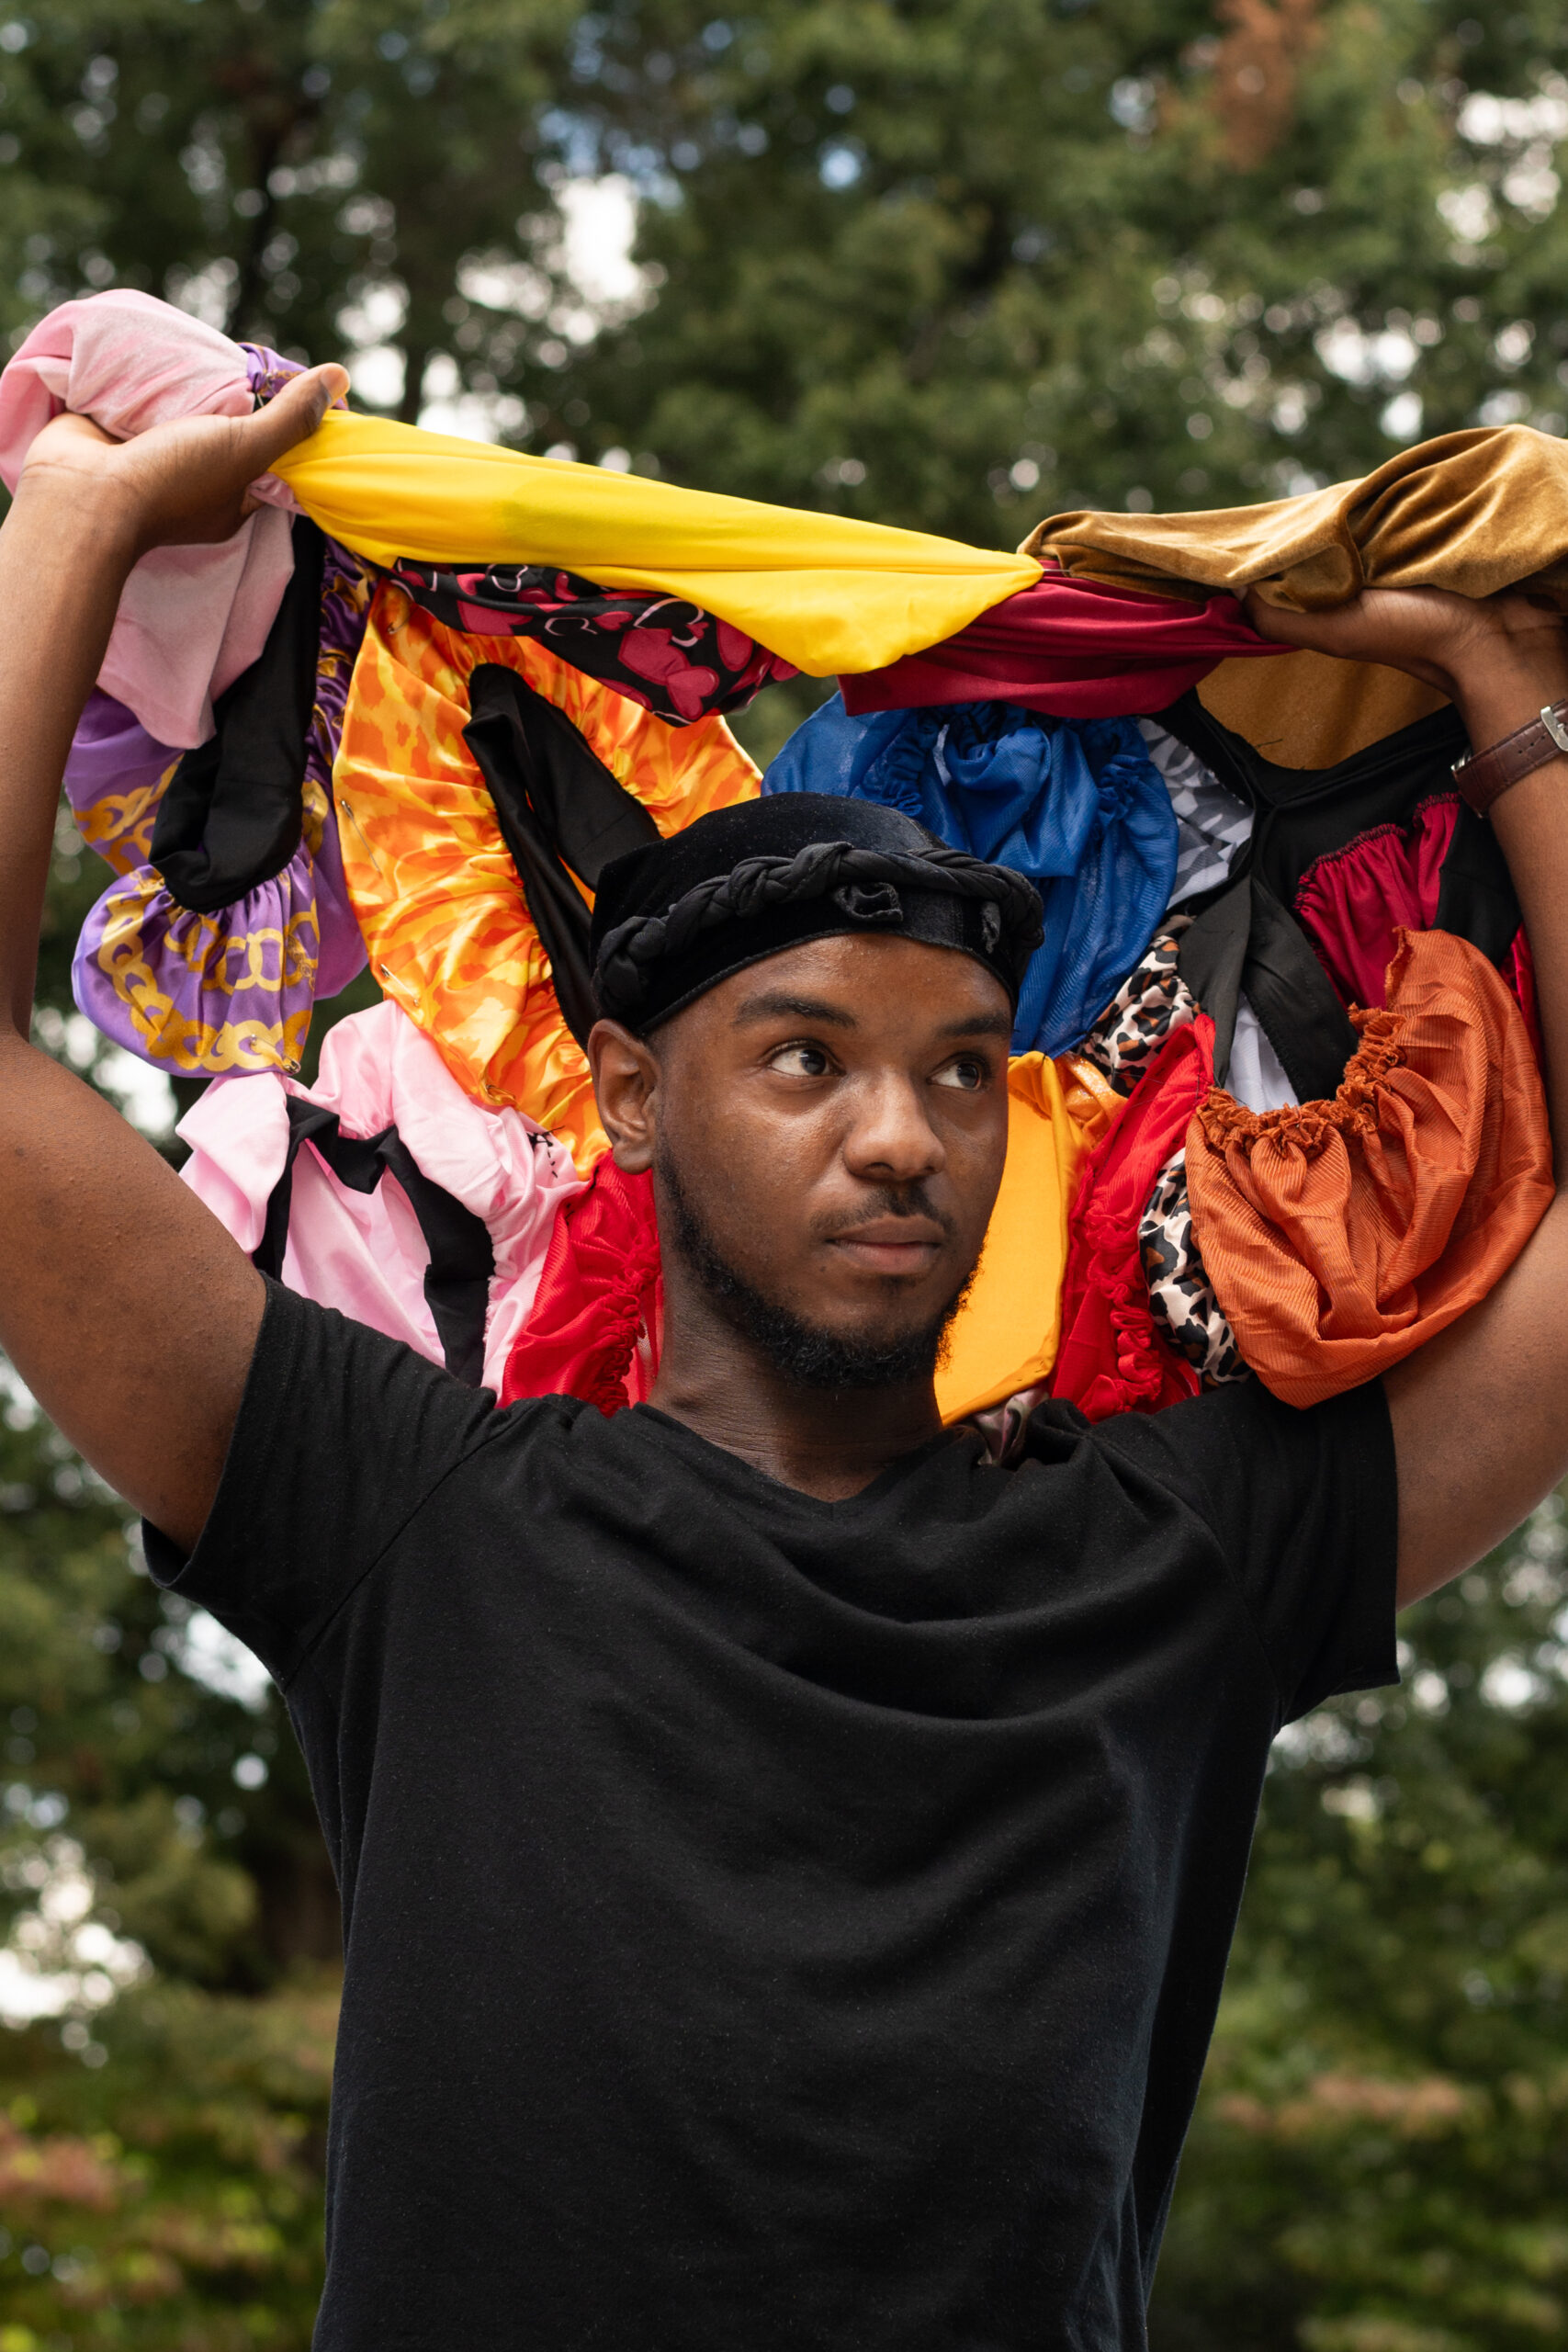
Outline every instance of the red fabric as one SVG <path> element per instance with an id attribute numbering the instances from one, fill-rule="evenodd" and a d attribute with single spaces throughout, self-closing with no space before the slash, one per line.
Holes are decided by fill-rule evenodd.
<path id="1" fill-rule="evenodd" d="M 1499 967 L 1504 978 L 1520 1007 L 1538 1067 L 1545 1069 L 1544 1046 L 1540 1024 L 1532 955 L 1526 932 L 1521 924 L 1507 956 Z"/>
<path id="2" fill-rule="evenodd" d="M 1071 1218 L 1062 1303 L 1061 1341 L 1051 1385 L 1051 1396 L 1077 1406 L 1092 1422 L 1129 1410 L 1154 1412 L 1198 1393 L 1198 1374 L 1155 1324 L 1138 1247 L 1138 1225 L 1160 1172 L 1179 1148 L 1193 1113 L 1213 1082 L 1213 1023 L 1203 1013 L 1191 1024 L 1171 1033 L 1132 1094 L 1122 1116 L 1085 1163 Z"/>
<path id="3" fill-rule="evenodd" d="M 852 715 L 891 708 L 998 699 L 1063 717 L 1090 718 L 1152 713 L 1164 708 L 1227 657 L 1273 655 L 1290 650 L 1263 640 L 1247 623 L 1235 598 L 1220 594 L 1203 603 L 1134 593 L 1047 572 L 1039 582 L 1009 597 L 947 640 L 879 669 L 840 678 L 845 707 Z"/>
<path id="4" fill-rule="evenodd" d="M 650 1175 L 625 1175 L 607 1155 L 597 1163 L 589 1189 L 570 1201 L 557 1216 L 533 1309 L 507 1361 L 499 1400 L 503 1407 L 524 1398 L 557 1394 L 577 1396 L 609 1415 L 646 1396 L 657 1366 L 662 1302 L 660 1249 Z M 647 1337 L 649 1361 L 646 1365 L 637 1348 L 639 1335 Z"/>
<path id="5" fill-rule="evenodd" d="M 1386 1004 L 1386 975 L 1397 950 L 1399 931 L 1426 932 L 1435 928 L 1442 867 L 1453 837 L 1461 804 L 1457 794 L 1444 794 L 1417 804 L 1409 831 L 1392 824 L 1375 828 L 1314 862 L 1298 886 L 1294 909 L 1337 991 L 1347 1005 L 1379 1010 Z M 1544 1060 L 1530 952 L 1522 926 L 1500 968 L 1523 1014 L 1538 1063 Z"/>
<path id="6" fill-rule="evenodd" d="M 1435 796 L 1416 807 L 1409 832 L 1394 823 L 1377 827 L 1313 862 L 1298 887 L 1294 909 L 1343 1002 L 1371 1009 L 1384 1006 L 1387 968 L 1395 952 L 1397 930 L 1421 932 L 1433 928 L 1444 859 L 1451 843 L 1460 805 L 1457 795 Z"/>

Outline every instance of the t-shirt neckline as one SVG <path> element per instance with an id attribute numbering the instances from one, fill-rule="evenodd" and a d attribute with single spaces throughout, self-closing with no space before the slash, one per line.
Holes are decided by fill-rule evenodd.
<path id="1" fill-rule="evenodd" d="M 874 1507 L 924 1463 L 966 1433 L 946 1427 L 890 1464 L 863 1488 L 837 1501 L 817 1497 L 758 1469 L 740 1455 L 705 1437 L 678 1419 L 652 1406 L 638 1403 L 620 1416 L 641 1431 L 666 1436 L 711 1483 L 727 1485 L 739 1498 L 773 1506 L 790 1505 L 811 1516 L 828 1519 L 855 1514 Z"/>

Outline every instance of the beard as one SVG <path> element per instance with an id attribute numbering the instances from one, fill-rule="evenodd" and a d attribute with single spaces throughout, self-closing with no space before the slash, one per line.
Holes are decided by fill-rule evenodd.
<path id="1" fill-rule="evenodd" d="M 966 1298 L 978 1268 L 977 1259 L 944 1307 L 922 1324 L 889 1336 L 845 1337 L 817 1325 L 758 1289 L 728 1261 L 668 1154 L 659 1154 L 656 1174 L 670 1214 L 666 1246 L 675 1250 L 729 1327 L 752 1345 L 779 1377 L 795 1385 L 818 1391 L 883 1390 L 930 1379 L 942 1362 L 949 1328 Z M 877 1215 L 930 1214 L 929 1204 L 915 1192 L 885 1191 L 875 1206 Z"/>

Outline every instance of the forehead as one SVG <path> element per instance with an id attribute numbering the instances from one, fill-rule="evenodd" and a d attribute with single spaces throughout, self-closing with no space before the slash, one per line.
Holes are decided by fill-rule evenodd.
<path id="1" fill-rule="evenodd" d="M 972 1023 L 976 1035 L 1010 1035 L 1013 1012 L 1007 993 L 993 973 L 964 951 L 897 937 L 858 934 L 807 941 L 731 974 L 665 1025 L 667 1031 L 715 1041 L 722 1034 L 741 1039 L 756 1029 L 800 1019 L 833 1017 L 833 1025 L 873 1038 L 926 1035 Z"/>

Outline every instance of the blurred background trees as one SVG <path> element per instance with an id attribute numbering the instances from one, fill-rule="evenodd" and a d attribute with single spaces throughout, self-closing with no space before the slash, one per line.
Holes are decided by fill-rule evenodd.
<path id="1" fill-rule="evenodd" d="M 141 288 L 290 354 L 348 358 L 362 405 L 629 470 L 1010 544 L 1049 511 L 1240 503 L 1363 472 L 1421 435 L 1517 420 L 1563 432 L 1568 333 L 1557 158 L 1568 132 L 1568 21 L 1541 0 L 1471 15 L 1466 0 L 59 0 L 0 19 L 0 334 L 15 342 L 53 303 L 115 284 Z M 0 1401 L 0 2352 L 303 2352 L 316 2286 L 337 1939 L 331 1883 L 281 1702 L 216 1627 L 154 1592 L 123 1513 L 11 1385 Z M 1219 2037 L 1173 2212 L 1151 2329 L 1159 2352 L 1513 2352 L 1568 2340 L 1568 1566 L 1555 1498 L 1498 1557 L 1410 1618 L 1404 1689 L 1329 1706 L 1280 1745 Z M 72 1014 L 69 948 L 103 876 L 63 824 L 40 979 L 39 1037 L 165 1136 L 167 1091 Z M 765 695 L 742 729 L 765 755 L 814 697 L 807 682 Z"/>

